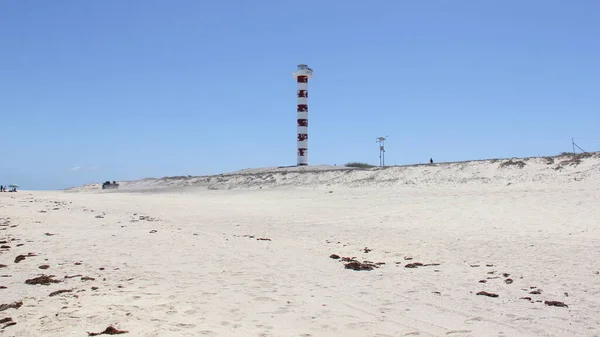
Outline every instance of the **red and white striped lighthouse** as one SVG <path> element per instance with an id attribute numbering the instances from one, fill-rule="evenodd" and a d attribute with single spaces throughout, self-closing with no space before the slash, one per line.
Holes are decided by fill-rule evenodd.
<path id="1" fill-rule="evenodd" d="M 297 165 L 300 166 L 308 165 L 308 79 L 312 77 L 312 69 L 305 64 L 299 64 L 293 75 L 297 80 Z"/>

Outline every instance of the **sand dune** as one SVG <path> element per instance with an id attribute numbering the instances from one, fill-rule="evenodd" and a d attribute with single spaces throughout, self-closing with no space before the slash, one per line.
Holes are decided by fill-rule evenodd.
<path id="1" fill-rule="evenodd" d="M 360 170 L 335 167 L 281 168 L 242 171 L 218 176 L 164 178 L 122 183 L 120 191 L 101 191 L 94 184 L 65 191 L 0 193 L 0 308 L 0 333 L 9 336 L 86 336 L 112 327 L 130 336 L 600 336 L 600 229 L 597 222 L 600 217 L 600 156 L 593 154 L 587 156 L 483 161 Z"/>
<path id="2" fill-rule="evenodd" d="M 586 153 L 577 155 L 568 154 L 554 157 L 544 157 L 484 160 L 476 161 L 402 166 L 394 167 L 361 169 L 333 166 L 319 166 L 249 169 L 231 173 L 209 176 L 189 176 L 167 177 L 158 179 L 150 178 L 134 181 L 121 182 L 120 190 L 149 189 L 183 187 L 200 187 L 215 190 L 279 188 L 320 188 L 332 186 L 345 187 L 391 187 L 395 186 L 434 187 L 438 186 L 455 187 L 473 186 L 482 184 L 503 186 L 507 184 L 525 184 L 545 182 L 550 183 L 561 183 L 588 178 L 600 169 L 600 153 Z M 101 183 L 67 189 L 71 191 L 83 191 L 101 189 Z"/>

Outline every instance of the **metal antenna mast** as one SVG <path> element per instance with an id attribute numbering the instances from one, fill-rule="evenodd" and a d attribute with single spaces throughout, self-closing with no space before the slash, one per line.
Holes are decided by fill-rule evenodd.
<path id="1" fill-rule="evenodd" d="M 385 165 L 385 141 L 386 141 L 388 136 L 387 135 L 384 137 L 380 137 L 376 138 L 376 142 L 379 143 L 379 154 L 380 162 L 379 166 L 382 167 L 386 166 Z"/>

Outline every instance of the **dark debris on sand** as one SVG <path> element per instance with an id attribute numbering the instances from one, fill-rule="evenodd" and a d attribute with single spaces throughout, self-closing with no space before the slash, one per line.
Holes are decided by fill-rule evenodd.
<path id="1" fill-rule="evenodd" d="M 28 257 L 30 257 L 37 256 L 33 253 L 29 253 L 26 255 L 22 255 L 22 254 L 15 257 L 14 263 L 18 263 L 24 260 Z"/>
<path id="2" fill-rule="evenodd" d="M 479 295 L 491 297 L 499 297 L 499 295 L 498 294 L 490 293 L 485 291 L 481 291 L 476 294 L 477 295 Z"/>
<path id="3" fill-rule="evenodd" d="M 63 293 L 72 292 L 72 290 L 64 289 L 62 290 L 58 290 L 50 293 L 49 296 L 52 297 Z"/>
<path id="4" fill-rule="evenodd" d="M 0 268 L 4 268 L 8 266 L 4 264 L 0 264 Z"/>
<path id="5" fill-rule="evenodd" d="M 124 334 L 129 332 L 124 330 L 119 330 L 111 326 L 108 326 L 104 331 L 97 333 L 92 333 L 88 332 L 88 336 L 96 336 L 104 334 L 109 335 L 111 335 Z"/>
<path id="6" fill-rule="evenodd" d="M 54 275 L 44 275 L 31 279 L 27 279 L 25 282 L 26 284 L 35 285 L 39 284 L 44 285 L 48 285 L 52 283 L 59 283 L 62 281 L 53 279 Z"/>
<path id="7" fill-rule="evenodd" d="M 369 271 L 379 267 L 381 265 L 386 264 L 382 262 L 374 263 L 370 261 L 365 261 L 361 262 L 356 260 L 355 257 L 341 257 L 336 254 L 331 254 L 330 258 L 338 260 L 344 263 L 345 269 L 349 269 L 357 271 Z"/>
<path id="8" fill-rule="evenodd" d="M 4 329 L 10 326 L 16 325 L 17 323 L 13 321 L 12 322 L 12 318 L 11 321 L 0 328 L 0 329 Z"/>
<path id="9" fill-rule="evenodd" d="M 425 265 L 419 262 L 414 262 L 416 263 L 410 263 L 405 265 L 405 268 L 416 268 L 422 266 L 423 266 Z"/>
<path id="10" fill-rule="evenodd" d="M 358 271 L 362 271 L 365 270 L 369 271 L 375 269 L 373 268 L 378 268 L 378 266 L 374 264 L 370 263 L 362 263 L 358 261 L 353 261 L 345 264 L 345 269 L 350 269 Z"/>
<path id="11" fill-rule="evenodd" d="M 37 268 L 41 269 L 47 269 L 51 266 L 47 265 L 42 265 Z"/>
<path id="12" fill-rule="evenodd" d="M 558 301 L 544 301 L 544 304 L 548 306 L 566 307 L 568 307 L 568 305 L 562 302 Z"/>
<path id="13" fill-rule="evenodd" d="M 78 274 L 77 275 L 73 275 L 71 276 L 65 275 L 64 278 L 66 279 L 78 277 L 82 277 L 84 275 Z"/>
<path id="14" fill-rule="evenodd" d="M 8 304 L 0 304 L 0 311 L 3 311 L 12 308 L 16 309 L 20 308 L 23 304 L 23 302 L 21 301 L 17 302 L 15 302 Z"/>

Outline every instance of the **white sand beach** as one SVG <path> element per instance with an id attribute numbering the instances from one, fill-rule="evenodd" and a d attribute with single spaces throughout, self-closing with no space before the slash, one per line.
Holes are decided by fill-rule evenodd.
<path id="1" fill-rule="evenodd" d="M 123 182 L 117 191 L 102 191 L 97 184 L 60 191 L 22 191 L 0 195 L 0 336 L 85 336 L 112 328 L 125 332 L 121 336 L 306 336 L 600 336 L 600 154 L 591 155 L 485 161 L 368 169 L 351 169 L 338 167 L 278 168 L 250 170 L 208 177 L 179 177 Z M 34 277 L 54 275 L 36 280 L 57 282 L 37 285 Z M 368 270 L 347 269 L 345 264 Z"/>

